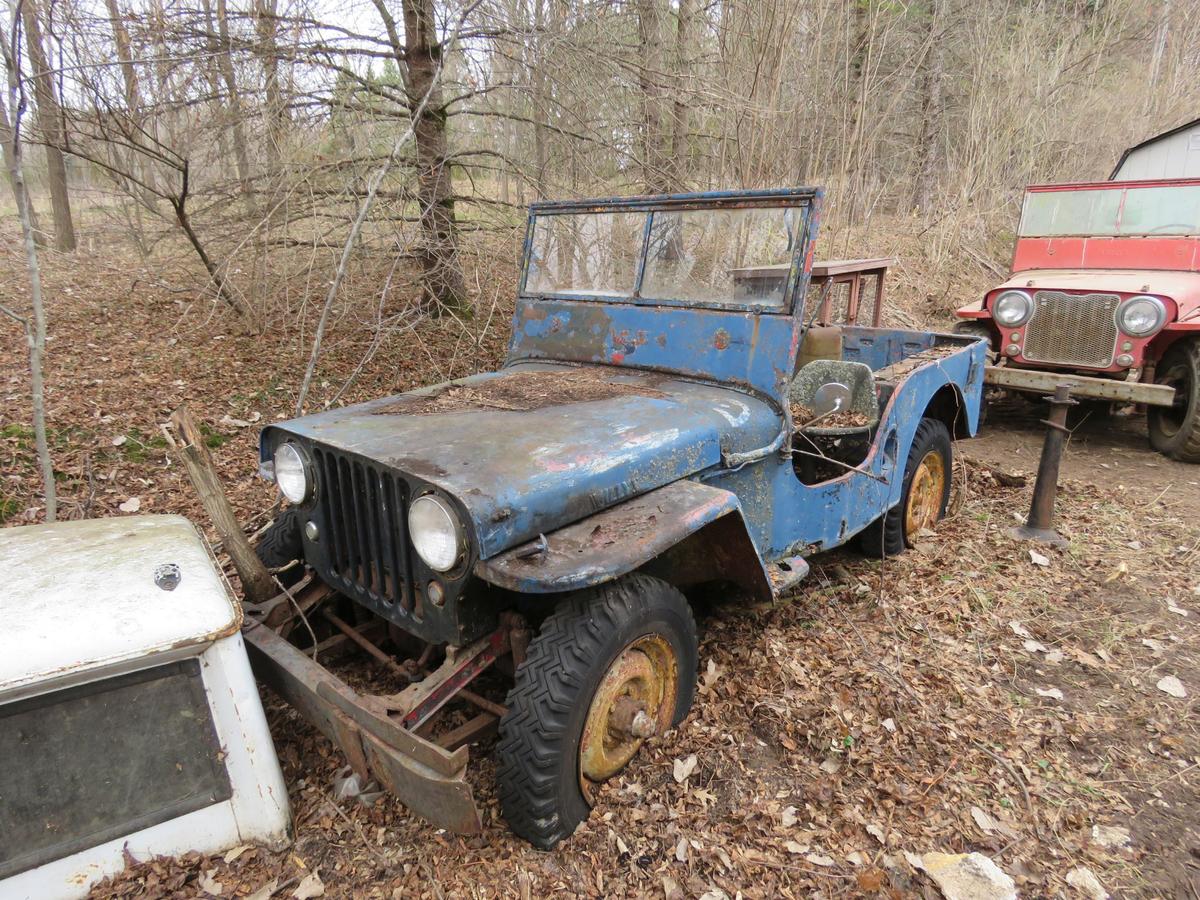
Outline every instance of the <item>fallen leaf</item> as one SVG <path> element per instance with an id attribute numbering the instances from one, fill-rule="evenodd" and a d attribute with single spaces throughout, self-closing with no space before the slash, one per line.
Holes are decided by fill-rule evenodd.
<path id="1" fill-rule="evenodd" d="M 1174 676 L 1165 676 L 1157 682 L 1157 688 L 1162 691 L 1176 698 L 1185 698 L 1187 695 L 1187 691 L 1179 679 Z"/>
<path id="2" fill-rule="evenodd" d="M 252 848 L 253 845 L 245 844 L 230 849 L 223 857 L 225 863 L 227 864 L 231 863 L 241 856 L 246 851 Z"/>
<path id="3" fill-rule="evenodd" d="M 673 775 L 676 782 L 681 783 L 685 781 L 694 771 L 698 763 L 698 759 L 696 754 L 692 754 L 685 759 L 678 759 L 673 762 Z"/>
<path id="4" fill-rule="evenodd" d="M 681 838 L 675 848 L 675 857 L 680 862 L 686 862 L 688 857 L 688 843 L 686 838 Z"/>
<path id="5" fill-rule="evenodd" d="M 1100 658 L 1077 647 L 1072 647 L 1067 650 L 1068 655 L 1076 661 L 1083 665 L 1097 669 L 1103 669 L 1104 665 Z"/>
<path id="6" fill-rule="evenodd" d="M 1130 833 L 1128 829 L 1118 826 L 1093 825 L 1091 833 L 1093 843 L 1108 849 L 1118 849 L 1128 846 L 1130 842 Z"/>
<path id="7" fill-rule="evenodd" d="M 805 856 L 806 861 L 818 866 L 825 867 L 830 867 L 835 865 L 835 861 L 828 856 L 814 853 L 810 853 Z"/>
<path id="8" fill-rule="evenodd" d="M 809 844 L 801 844 L 793 840 L 789 840 L 784 843 L 784 847 L 789 853 L 796 854 L 801 854 L 806 853 L 809 849 Z"/>
<path id="9" fill-rule="evenodd" d="M 119 504 L 118 509 L 123 512 L 130 513 L 135 513 L 139 511 L 141 506 L 140 498 L 134 496 Z"/>
<path id="10" fill-rule="evenodd" d="M 1166 603 L 1168 610 L 1173 613 L 1180 616 L 1185 617 L 1189 616 L 1188 610 L 1178 606 L 1173 600 L 1168 599 Z"/>
<path id="11" fill-rule="evenodd" d="M 834 756 L 830 756 L 823 761 L 820 766 L 821 771 L 831 774 L 836 774 L 841 768 L 842 764 L 840 759 Z"/>
<path id="12" fill-rule="evenodd" d="M 1116 580 L 1124 575 L 1128 573 L 1128 566 L 1123 560 L 1114 571 L 1105 579 L 1105 583 L 1109 583 Z"/>
<path id="13" fill-rule="evenodd" d="M 1051 664 L 1060 664 L 1064 658 L 1063 652 L 1056 648 L 1047 652 L 1044 657 L 1044 661 Z"/>
<path id="14" fill-rule="evenodd" d="M 972 806 L 970 810 L 971 815 L 977 827 L 986 834 L 995 834 L 999 829 L 999 823 L 987 813 L 977 806 Z"/>
<path id="15" fill-rule="evenodd" d="M 301 881 L 291 895 L 298 900 L 308 900 L 312 898 L 324 896 L 324 886 L 318 874 L 319 870 L 315 869 Z"/>
<path id="16" fill-rule="evenodd" d="M 882 829 L 879 825 L 873 823 L 866 826 L 866 831 L 872 836 L 882 845 L 886 845 L 887 841 L 886 836 Z"/>
<path id="17" fill-rule="evenodd" d="M 882 889 L 884 874 L 879 868 L 874 868 L 863 872 L 857 873 L 856 877 L 857 885 L 862 892 L 869 893 L 874 893 L 878 892 Z"/>
<path id="18" fill-rule="evenodd" d="M 795 825 L 798 819 L 796 806 L 788 806 L 783 809 L 782 814 L 782 824 L 784 828 L 789 828 Z"/>
<path id="19" fill-rule="evenodd" d="M 278 877 L 266 883 L 244 898 L 244 900 L 268 900 L 274 893 L 278 886 Z"/>
<path id="20" fill-rule="evenodd" d="M 1028 652 L 1034 653 L 1039 652 L 1044 653 L 1048 651 L 1047 647 L 1039 641 L 1028 639 L 1023 642 L 1024 649 Z"/>
<path id="21" fill-rule="evenodd" d="M 1035 565 L 1042 567 L 1048 567 L 1050 564 L 1050 559 L 1037 551 L 1031 549 L 1028 551 L 1031 562 Z"/>
<path id="22" fill-rule="evenodd" d="M 700 694 L 708 694 L 713 688 L 723 673 L 723 670 L 711 657 L 707 663 L 706 671 L 701 675 Z"/>
<path id="23" fill-rule="evenodd" d="M 221 896 L 223 889 L 223 885 L 219 882 L 215 881 L 216 869 L 209 869 L 211 870 L 201 872 L 198 877 L 197 882 L 201 890 L 212 896 Z"/>
<path id="24" fill-rule="evenodd" d="M 1142 638 L 1140 643 L 1158 654 L 1165 650 L 1165 644 L 1162 642 L 1155 639 L 1146 638 Z"/>
<path id="25" fill-rule="evenodd" d="M 1013 620 L 1009 622 L 1009 628 L 1019 637 L 1028 639 L 1032 639 L 1032 635 L 1019 620 Z"/>
<path id="26" fill-rule="evenodd" d="M 1060 701 L 1064 699 L 1064 694 L 1060 689 L 1051 687 L 1046 689 L 1038 688 L 1036 690 L 1037 695 L 1041 697 L 1048 698 Z"/>
<path id="27" fill-rule="evenodd" d="M 1075 888 L 1090 900 L 1108 900 L 1110 895 L 1103 887 L 1094 873 L 1086 867 L 1076 867 L 1069 872 L 1066 877 L 1067 883 Z"/>

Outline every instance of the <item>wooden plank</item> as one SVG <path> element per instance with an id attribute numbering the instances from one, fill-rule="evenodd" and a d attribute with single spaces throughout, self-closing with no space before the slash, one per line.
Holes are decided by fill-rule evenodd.
<path id="1" fill-rule="evenodd" d="M 245 598 L 252 602 L 265 603 L 277 594 L 273 578 L 259 559 L 237 520 L 231 505 L 223 489 L 200 430 L 186 407 L 181 405 L 170 417 L 171 429 L 162 429 L 165 436 L 184 464 L 192 484 L 233 562 L 241 580 Z"/>
<path id="2" fill-rule="evenodd" d="M 1058 384 L 1070 384 L 1072 397 L 1101 399 L 1161 406 L 1170 406 L 1174 401 L 1175 389 L 1166 385 L 1139 383 L 1045 371 L 990 366 L 985 369 L 985 384 L 1026 392 L 1052 394 Z"/>

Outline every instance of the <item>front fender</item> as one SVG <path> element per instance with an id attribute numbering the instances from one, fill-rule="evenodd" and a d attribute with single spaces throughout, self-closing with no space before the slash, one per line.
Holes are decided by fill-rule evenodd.
<path id="1" fill-rule="evenodd" d="M 577 590 L 610 581 L 643 566 L 677 585 L 725 579 L 741 585 L 754 597 L 771 598 L 770 580 L 746 527 L 738 498 L 732 492 L 694 481 L 682 480 L 657 489 L 545 535 L 545 546 L 539 540 L 523 544 L 474 565 L 474 574 L 493 585 L 521 593 L 553 593 Z"/>

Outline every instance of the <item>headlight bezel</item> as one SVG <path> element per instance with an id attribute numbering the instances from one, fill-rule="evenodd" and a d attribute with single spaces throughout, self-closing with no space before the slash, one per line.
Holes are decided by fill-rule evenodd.
<path id="1" fill-rule="evenodd" d="M 450 575 L 460 568 L 467 554 L 467 541 L 462 519 L 452 503 L 443 497 L 433 492 L 426 492 L 417 497 L 410 503 L 406 517 L 409 541 L 421 563 L 436 574 L 444 576 Z M 414 515 L 420 515 L 419 510 L 431 503 L 445 518 L 453 535 L 454 556 L 444 567 L 441 559 L 430 559 L 423 550 L 419 530 L 414 523 Z"/>
<path id="2" fill-rule="evenodd" d="M 294 441 L 283 441 L 275 449 L 272 455 L 272 468 L 275 483 L 281 494 L 293 505 L 302 505 L 311 500 L 314 494 L 315 482 L 313 475 L 311 461 L 307 452 L 301 445 Z M 294 459 L 287 461 L 296 463 L 303 479 L 301 491 L 295 496 L 285 488 L 281 478 L 281 471 L 288 471 L 280 463 L 280 456 L 285 453 L 291 453 Z"/>
<path id="3" fill-rule="evenodd" d="M 1165 302 L 1157 296 L 1146 294 L 1138 294 L 1127 298 L 1120 303 L 1116 312 L 1116 325 L 1123 334 L 1136 339 L 1143 339 L 1152 336 L 1162 329 L 1167 323 L 1169 312 Z M 1126 325 L 1125 318 L 1130 308 L 1140 303 L 1148 303 L 1154 308 L 1156 315 L 1155 323 L 1149 328 L 1137 331 L 1133 330 Z"/>
<path id="4" fill-rule="evenodd" d="M 1034 309 L 1034 302 L 1032 297 L 1028 292 L 1017 289 L 1008 289 L 997 295 L 990 304 L 991 313 L 995 321 L 1004 328 L 1018 328 L 1024 326 L 1032 316 Z M 1024 311 L 1018 316 L 1010 320 L 1002 317 L 1001 312 L 1001 304 L 1008 298 L 1015 298 L 1020 300 Z"/>

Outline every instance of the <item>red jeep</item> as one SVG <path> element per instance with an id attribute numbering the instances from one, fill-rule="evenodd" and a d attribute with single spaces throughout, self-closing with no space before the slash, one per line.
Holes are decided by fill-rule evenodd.
<path id="1" fill-rule="evenodd" d="M 987 383 L 1017 391 L 1051 393 L 1056 384 L 1070 382 L 1074 397 L 1147 405 L 1150 443 L 1158 451 L 1181 461 L 1200 463 L 1200 179 L 1180 179 L 1029 186 L 1025 195 L 1010 278 L 976 302 L 958 310 L 956 332 L 986 335 L 1000 360 L 987 371 Z"/>

